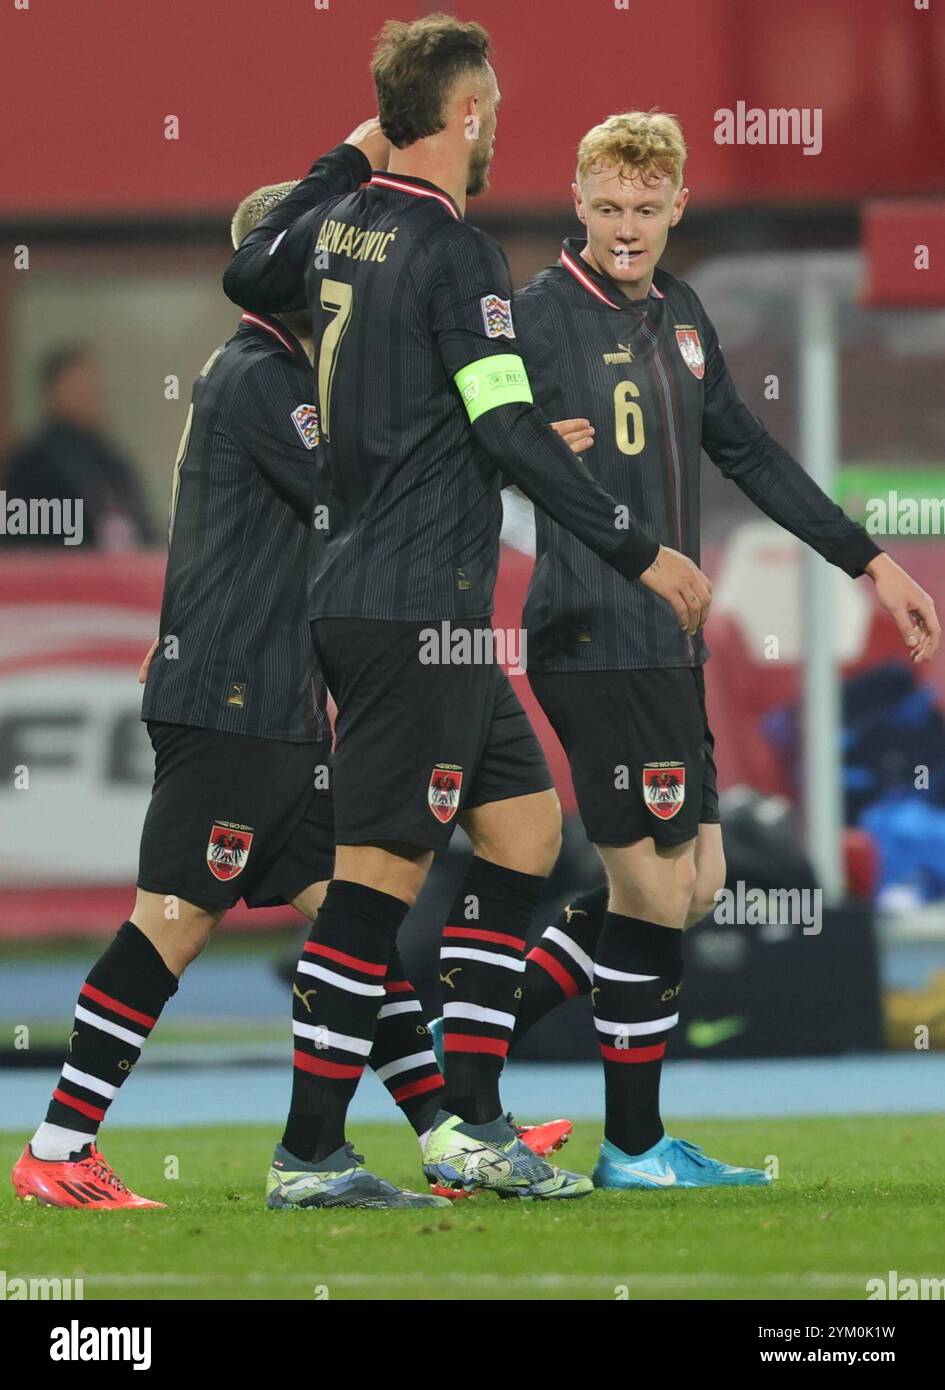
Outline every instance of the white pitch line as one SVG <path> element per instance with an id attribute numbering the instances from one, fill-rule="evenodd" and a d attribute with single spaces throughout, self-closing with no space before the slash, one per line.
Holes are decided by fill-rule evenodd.
<path id="1" fill-rule="evenodd" d="M 624 1284 L 643 1293 L 644 1286 L 697 1288 L 737 1286 L 750 1280 L 752 1287 L 781 1287 L 792 1284 L 821 1288 L 839 1288 L 862 1284 L 865 1293 L 867 1280 L 876 1277 L 876 1272 L 777 1274 L 763 1274 L 632 1272 L 618 1275 L 542 1274 L 495 1275 L 448 1272 L 427 1275 L 419 1272 L 407 1272 L 390 1275 L 368 1272 L 318 1273 L 305 1274 L 295 1271 L 285 1274 L 250 1272 L 235 1275 L 178 1273 L 83 1275 L 86 1288 L 119 1284 L 126 1287 L 196 1287 L 231 1283 L 263 1286 L 274 1282 L 316 1286 L 357 1287 L 364 1284 L 424 1287 L 431 1284 L 456 1288 L 506 1286 L 528 1288 L 613 1287 Z"/>

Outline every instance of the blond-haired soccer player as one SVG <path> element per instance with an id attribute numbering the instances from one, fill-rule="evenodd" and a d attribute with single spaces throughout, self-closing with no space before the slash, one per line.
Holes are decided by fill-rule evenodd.
<path id="1" fill-rule="evenodd" d="M 516 1038 L 562 998 L 590 990 L 606 1081 L 606 1135 L 594 1177 L 598 1186 L 615 1188 L 763 1184 L 766 1173 L 716 1162 L 694 1146 L 664 1134 L 659 1107 L 660 1064 L 677 1015 L 682 973 L 682 929 L 708 913 L 725 878 L 711 731 L 707 722 L 702 667 L 708 653 L 700 630 L 706 614 L 697 592 L 669 604 L 643 584 L 623 585 L 592 552 L 545 514 L 537 512 L 537 563 L 525 607 L 531 685 L 568 754 L 583 823 L 606 868 L 609 890 L 572 903 L 529 958 Z M 571 440 L 596 478 L 661 546 L 653 567 L 699 559 L 701 450 L 767 515 L 853 577 L 868 575 L 916 661 L 930 660 L 940 638 L 933 601 L 835 505 L 742 402 L 730 377 L 711 320 L 691 287 L 658 267 L 670 231 L 683 216 L 690 194 L 682 183 L 686 149 L 679 123 L 668 113 L 633 111 L 611 117 L 584 135 L 572 195 L 587 239 L 566 238 L 557 264 L 539 273 L 514 299 L 515 322 L 535 397 L 553 420 L 572 420 Z"/>

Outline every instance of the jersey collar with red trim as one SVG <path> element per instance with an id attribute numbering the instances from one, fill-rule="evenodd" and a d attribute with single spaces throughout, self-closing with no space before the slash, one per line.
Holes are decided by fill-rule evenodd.
<path id="1" fill-rule="evenodd" d="M 422 178 L 388 173 L 384 171 L 373 171 L 367 186 L 397 191 L 417 197 L 436 200 L 456 219 L 462 221 L 462 216 L 455 200 L 436 185 Z"/>
<path id="2" fill-rule="evenodd" d="M 270 316 L 244 311 L 241 316 L 241 323 L 261 332 L 265 333 L 278 340 L 285 349 L 291 353 L 296 353 L 307 358 L 307 355 L 298 339 L 284 323 Z"/>
<path id="3" fill-rule="evenodd" d="M 587 244 L 586 240 L 569 237 L 563 241 L 559 263 L 587 292 L 601 302 L 616 310 L 621 310 L 630 307 L 645 307 L 645 301 L 630 301 L 618 290 L 614 289 L 613 282 L 589 264 L 581 255 Z M 652 283 L 648 297 L 661 299 L 666 296 Z"/>

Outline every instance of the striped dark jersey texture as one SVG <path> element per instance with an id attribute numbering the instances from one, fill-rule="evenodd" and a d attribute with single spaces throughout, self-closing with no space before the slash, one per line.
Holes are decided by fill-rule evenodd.
<path id="1" fill-rule="evenodd" d="M 283 322 L 264 316 L 245 313 L 235 335 L 213 353 L 196 381 L 175 472 L 159 647 L 151 664 L 143 700 L 142 718 L 293 742 L 314 741 L 328 736 L 324 682 L 313 661 L 306 610 L 306 574 L 317 495 L 317 432 L 312 426 L 313 373 L 307 354 Z"/>
<path id="2" fill-rule="evenodd" d="M 596 428 L 594 446 L 581 456 L 589 471 L 651 537 L 700 563 L 700 463 L 702 450 L 765 514 L 854 577 L 879 551 L 866 532 L 833 503 L 792 456 L 774 440 L 741 399 L 729 374 L 715 330 L 696 294 L 688 284 L 657 268 L 649 297 L 632 302 L 580 256 L 586 242 L 568 238 L 558 263 L 540 272 L 514 299 L 515 322 L 536 401 L 554 419 L 587 417 Z M 550 517 L 536 510 L 537 558 L 525 608 L 530 670 L 563 671 L 682 667 L 701 664 L 708 655 L 701 634 L 690 638 L 679 627 L 671 606 L 641 584 L 626 584 L 588 548 Z"/>
<path id="3" fill-rule="evenodd" d="M 658 547 L 639 528 L 617 529 L 615 505 L 558 438 L 544 414 L 528 401 L 502 402 L 472 421 L 453 377 L 472 363 L 492 362 L 494 379 L 511 370 L 519 350 L 509 303 L 512 293 L 507 260 L 494 240 L 462 219 L 454 199 L 426 180 L 369 171 L 359 151 L 342 145 L 320 163 L 363 160 L 365 184 L 354 192 L 322 204 L 318 184 L 303 180 L 248 236 L 226 270 L 223 287 L 233 300 L 252 311 L 271 312 L 297 307 L 303 296 L 311 309 L 323 444 L 330 478 L 329 539 L 314 557 L 309 607 L 312 618 L 349 617 L 398 620 L 465 619 L 490 615 L 498 560 L 503 473 L 596 551 L 627 582 L 649 565 Z"/>

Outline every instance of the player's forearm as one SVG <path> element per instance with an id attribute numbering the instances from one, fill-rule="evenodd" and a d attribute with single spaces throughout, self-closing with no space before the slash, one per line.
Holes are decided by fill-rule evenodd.
<path id="1" fill-rule="evenodd" d="M 821 556 L 855 578 L 880 551 L 862 528 L 851 520 L 825 493 L 788 451 L 770 436 L 761 421 L 748 408 L 740 396 L 717 348 L 709 358 L 702 436 L 703 447 L 725 477 L 732 479 L 749 499 L 771 519 L 817 551 Z"/>
<path id="2" fill-rule="evenodd" d="M 474 435 L 507 476 L 538 506 L 628 579 L 636 579 L 654 561 L 660 544 L 632 521 L 549 426 L 542 413 L 532 406 L 520 403 L 503 405 L 482 415 L 473 425 Z"/>
<path id="3" fill-rule="evenodd" d="M 283 312 L 305 307 L 304 277 L 310 246 L 306 224 L 300 220 L 330 198 L 353 191 L 370 176 L 370 164 L 360 149 L 343 143 L 317 160 L 309 174 L 267 214 L 245 238 L 224 272 L 223 287 L 228 297 L 240 307 L 263 313 Z"/>
<path id="4" fill-rule="evenodd" d="M 882 552 L 861 526 L 853 521 L 819 486 L 790 453 L 765 433 L 761 442 L 744 461 L 744 465 L 733 470 L 723 469 L 749 498 L 771 519 L 813 548 L 827 560 L 853 577 L 864 574 L 867 564 Z"/>

